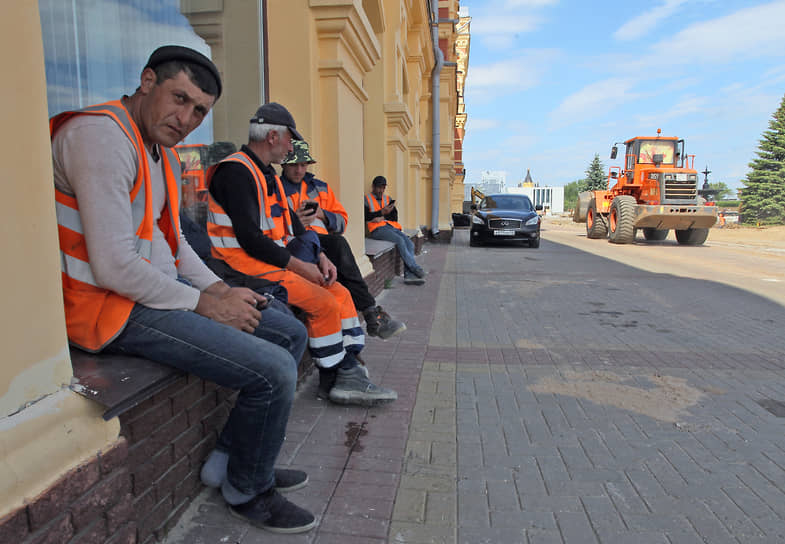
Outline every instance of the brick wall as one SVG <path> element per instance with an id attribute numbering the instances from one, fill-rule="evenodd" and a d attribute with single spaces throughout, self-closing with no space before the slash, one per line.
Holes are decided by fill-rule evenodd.
<path id="1" fill-rule="evenodd" d="M 199 474 L 201 466 L 214 445 L 237 395 L 231 391 L 189 374 L 120 416 L 121 438 L 110 451 L 100 453 L 86 463 L 70 471 L 46 491 L 19 509 L 0 520 L 0 543 L 13 542 L 24 544 L 151 544 L 163 538 L 201 489 Z M 374 271 L 366 279 L 372 294 L 376 296 L 383 290 L 385 281 L 403 273 L 403 262 L 395 249 L 370 258 Z M 299 368 L 299 382 L 314 369 L 307 351 Z M 414 238 L 416 253 L 421 253 L 424 239 Z"/>
<path id="2" fill-rule="evenodd" d="M 100 454 L 83 465 L 72 470 L 46 491 L 23 507 L 0 521 L 0 542 L 19 542 L 25 544 L 90 544 L 94 543 L 125 544 L 151 544 L 164 536 L 201 489 L 199 472 L 206 457 L 213 447 L 235 397 L 233 392 L 192 376 L 182 378 L 165 390 L 120 416 L 121 438 L 111 450 Z"/>

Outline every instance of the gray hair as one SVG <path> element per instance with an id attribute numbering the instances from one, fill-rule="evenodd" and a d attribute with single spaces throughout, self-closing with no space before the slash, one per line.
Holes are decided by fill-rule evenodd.
<path id="1" fill-rule="evenodd" d="M 251 142 L 264 140 L 271 131 L 273 131 L 279 134 L 279 136 L 283 136 L 284 132 L 289 130 L 288 127 L 281 125 L 265 124 L 251 123 L 249 130 L 249 141 Z"/>

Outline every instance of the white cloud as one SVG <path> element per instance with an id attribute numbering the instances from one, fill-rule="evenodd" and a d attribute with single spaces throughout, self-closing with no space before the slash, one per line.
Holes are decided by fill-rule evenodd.
<path id="1" fill-rule="evenodd" d="M 631 91 L 635 80 L 622 78 L 612 78 L 593 83 L 567 97 L 550 115 L 551 128 L 556 128 L 580 122 L 592 118 L 601 117 L 622 103 L 638 99 L 639 95 Z"/>
<path id="2" fill-rule="evenodd" d="M 704 114 L 712 105 L 712 101 L 709 97 L 685 96 L 664 111 L 658 111 L 648 115 L 641 115 L 637 116 L 637 123 L 641 126 L 645 126 L 649 127 L 656 126 L 662 126 L 670 120 L 682 118 L 691 114 L 700 113 Z"/>
<path id="3" fill-rule="evenodd" d="M 495 119 L 476 119 L 469 116 L 467 120 L 466 128 L 468 133 L 469 130 L 473 133 L 482 131 L 491 130 L 498 128 L 500 124 L 499 120 Z"/>
<path id="4" fill-rule="evenodd" d="M 505 4 L 509 7 L 517 7 L 534 8 L 538 8 L 558 4 L 560 0 L 507 0 Z"/>
<path id="5" fill-rule="evenodd" d="M 561 53 L 554 50 L 530 50 L 517 57 L 505 59 L 490 64 L 471 66 L 467 76 L 466 93 L 472 97 L 472 102 L 480 102 L 514 92 L 519 92 L 533 87 L 539 84 L 547 70 L 551 69 L 554 63 Z"/>
<path id="6" fill-rule="evenodd" d="M 785 17 L 785 1 L 778 1 L 771 3 L 744 9 L 723 17 L 691 25 L 673 36 L 663 40 L 653 46 L 650 53 L 634 64 L 636 68 L 653 69 L 660 67 L 672 67 L 677 64 L 725 64 L 736 61 L 773 55 L 780 56 L 785 45 L 785 33 L 782 28 Z"/>
<path id="7" fill-rule="evenodd" d="M 535 30 L 542 20 L 538 17 L 533 15 L 492 15 L 492 16 L 472 18 L 471 30 L 472 36 L 477 36 L 503 34 L 519 34 Z"/>
<path id="8" fill-rule="evenodd" d="M 677 12 L 679 7 L 686 3 L 686 0 L 665 0 L 663 4 L 658 6 L 647 6 L 642 13 L 622 25 L 614 34 L 614 38 L 624 41 L 642 37 L 645 33 L 654 29 L 659 22 Z"/>

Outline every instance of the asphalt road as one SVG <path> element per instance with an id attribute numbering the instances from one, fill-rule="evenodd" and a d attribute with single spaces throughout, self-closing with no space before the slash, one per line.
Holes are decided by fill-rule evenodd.
<path id="1" fill-rule="evenodd" d="M 634 245 L 616 245 L 603 240 L 586 239 L 584 225 L 560 223 L 546 220 L 543 235 L 545 239 L 626 264 L 647 271 L 721 283 L 730 286 L 739 287 L 785 305 L 785 250 L 780 243 L 758 241 L 751 237 L 749 243 L 742 240 L 724 241 L 721 231 L 712 230 L 706 243 L 697 247 L 682 246 L 677 243 L 672 232 L 663 242 L 646 242 L 639 236 Z"/>

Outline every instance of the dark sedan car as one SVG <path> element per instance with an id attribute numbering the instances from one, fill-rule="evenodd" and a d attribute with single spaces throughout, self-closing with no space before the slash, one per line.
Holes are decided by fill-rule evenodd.
<path id="1" fill-rule="evenodd" d="M 485 195 L 476 208 L 473 207 L 472 221 L 470 235 L 470 246 L 477 246 L 487 242 L 496 242 L 507 241 L 528 242 L 529 247 L 538 248 L 540 244 L 540 228 L 541 220 L 536 211 L 543 209 L 541 205 L 534 207 L 528 196 L 512 194 Z"/>

